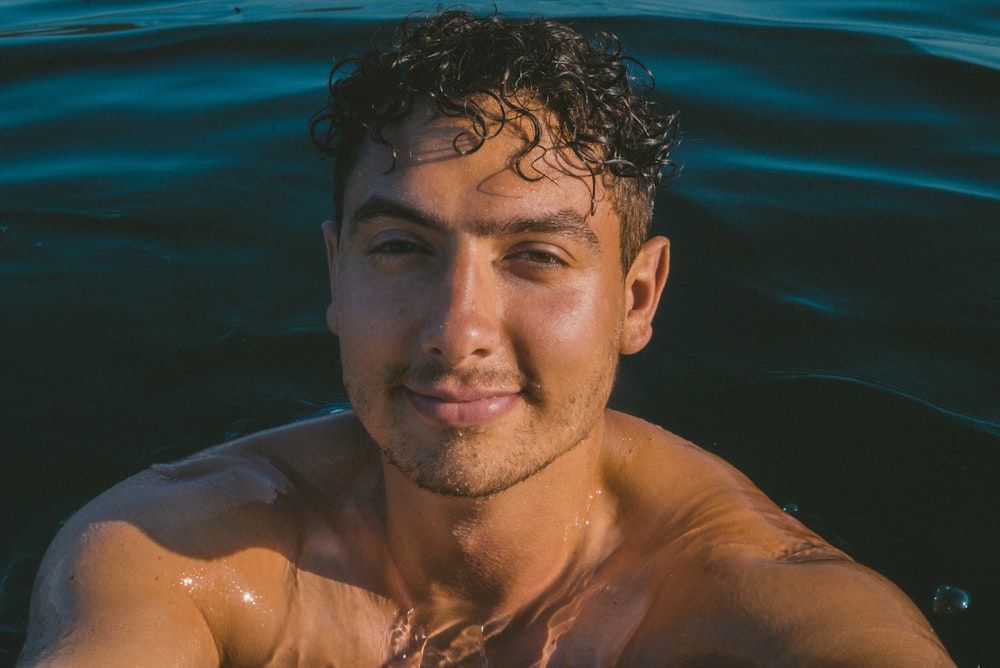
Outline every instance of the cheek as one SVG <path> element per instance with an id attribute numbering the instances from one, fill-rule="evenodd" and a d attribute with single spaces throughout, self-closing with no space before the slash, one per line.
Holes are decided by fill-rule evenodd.
<path id="1" fill-rule="evenodd" d="M 338 288 L 337 299 L 337 313 L 341 339 L 350 339 L 363 346 L 367 344 L 374 345 L 377 339 L 386 339 L 405 327 L 412 318 L 410 312 L 414 307 L 414 299 L 412 294 L 408 294 L 397 285 L 386 285 L 372 279 L 371 275 L 353 275 L 361 272 L 344 272 L 341 285 L 350 287 Z"/>
<path id="2" fill-rule="evenodd" d="M 520 333 L 524 340 L 515 342 L 520 352 L 528 354 L 534 363 L 554 363 L 561 367 L 561 372 L 569 375 L 608 362 L 604 351 L 617 351 L 621 333 L 622 311 L 621 301 L 613 292 L 594 288 L 561 295 L 554 298 L 528 298 L 518 301 L 513 321 L 523 323 Z"/>

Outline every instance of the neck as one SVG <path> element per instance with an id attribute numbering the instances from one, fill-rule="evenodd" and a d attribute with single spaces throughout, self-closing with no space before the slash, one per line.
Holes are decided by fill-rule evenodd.
<path id="1" fill-rule="evenodd" d="M 599 426 L 589 437 L 530 478 L 490 497 L 469 499 L 441 495 L 421 489 L 392 466 L 383 462 L 386 496 L 385 516 L 388 547 L 400 580 L 397 594 L 403 607 L 419 611 L 429 625 L 454 622 L 456 616 L 478 624 L 509 616 L 540 598 L 559 579 L 589 568 L 600 558 L 601 534 L 607 523 L 599 519 L 608 516 L 601 490 L 601 456 L 603 448 L 603 428 Z"/>

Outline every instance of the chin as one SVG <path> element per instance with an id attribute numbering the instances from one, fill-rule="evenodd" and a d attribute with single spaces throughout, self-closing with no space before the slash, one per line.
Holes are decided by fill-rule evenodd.
<path id="1" fill-rule="evenodd" d="M 497 444 L 481 443 L 466 432 L 463 437 L 454 439 L 436 451 L 437 455 L 433 458 L 408 456 L 392 448 L 382 450 L 387 462 L 422 489 L 436 494 L 458 498 L 481 499 L 497 495 L 538 474 L 559 457 L 564 452 L 555 452 L 546 457 L 539 457 L 540 452 L 520 449 L 505 456 L 484 460 L 481 453 L 496 452 Z"/>

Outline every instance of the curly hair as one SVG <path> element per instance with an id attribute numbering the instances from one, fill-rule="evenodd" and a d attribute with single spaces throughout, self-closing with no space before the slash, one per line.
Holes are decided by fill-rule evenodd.
<path id="1" fill-rule="evenodd" d="M 390 47 L 337 63 L 330 74 L 328 104 L 310 119 L 311 137 L 322 153 L 335 157 L 334 204 L 339 228 L 346 180 L 366 139 L 391 147 L 382 130 L 405 119 L 419 101 L 429 99 L 440 114 L 469 117 L 472 128 L 455 138 L 453 145 L 459 154 L 472 153 L 497 134 L 511 118 L 525 119 L 530 132 L 513 166 L 525 180 L 541 178 L 527 172 L 521 160 L 541 143 L 542 119 L 526 103 L 542 108 L 557 150 L 570 150 L 589 170 L 592 183 L 592 208 L 599 176 L 621 221 L 621 264 L 627 271 L 649 233 L 656 187 L 679 172 L 668 156 L 678 142 L 677 114 L 659 114 L 648 97 L 654 86 L 652 74 L 638 61 L 623 54 L 619 39 L 603 31 L 593 41 L 562 24 L 539 18 L 515 20 L 495 14 L 483 18 L 455 9 L 422 20 L 406 19 L 400 26 Z"/>

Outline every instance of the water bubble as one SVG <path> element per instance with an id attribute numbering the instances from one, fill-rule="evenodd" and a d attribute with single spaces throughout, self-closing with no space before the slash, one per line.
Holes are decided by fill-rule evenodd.
<path id="1" fill-rule="evenodd" d="M 797 503 L 792 502 L 788 502 L 782 506 L 782 511 L 790 515 L 798 515 L 800 509 Z"/>
<path id="2" fill-rule="evenodd" d="M 968 609 L 971 599 L 967 592 L 959 588 L 947 585 L 942 585 L 936 588 L 932 604 L 932 608 L 934 612 L 940 615 L 952 615 L 964 612 Z"/>

